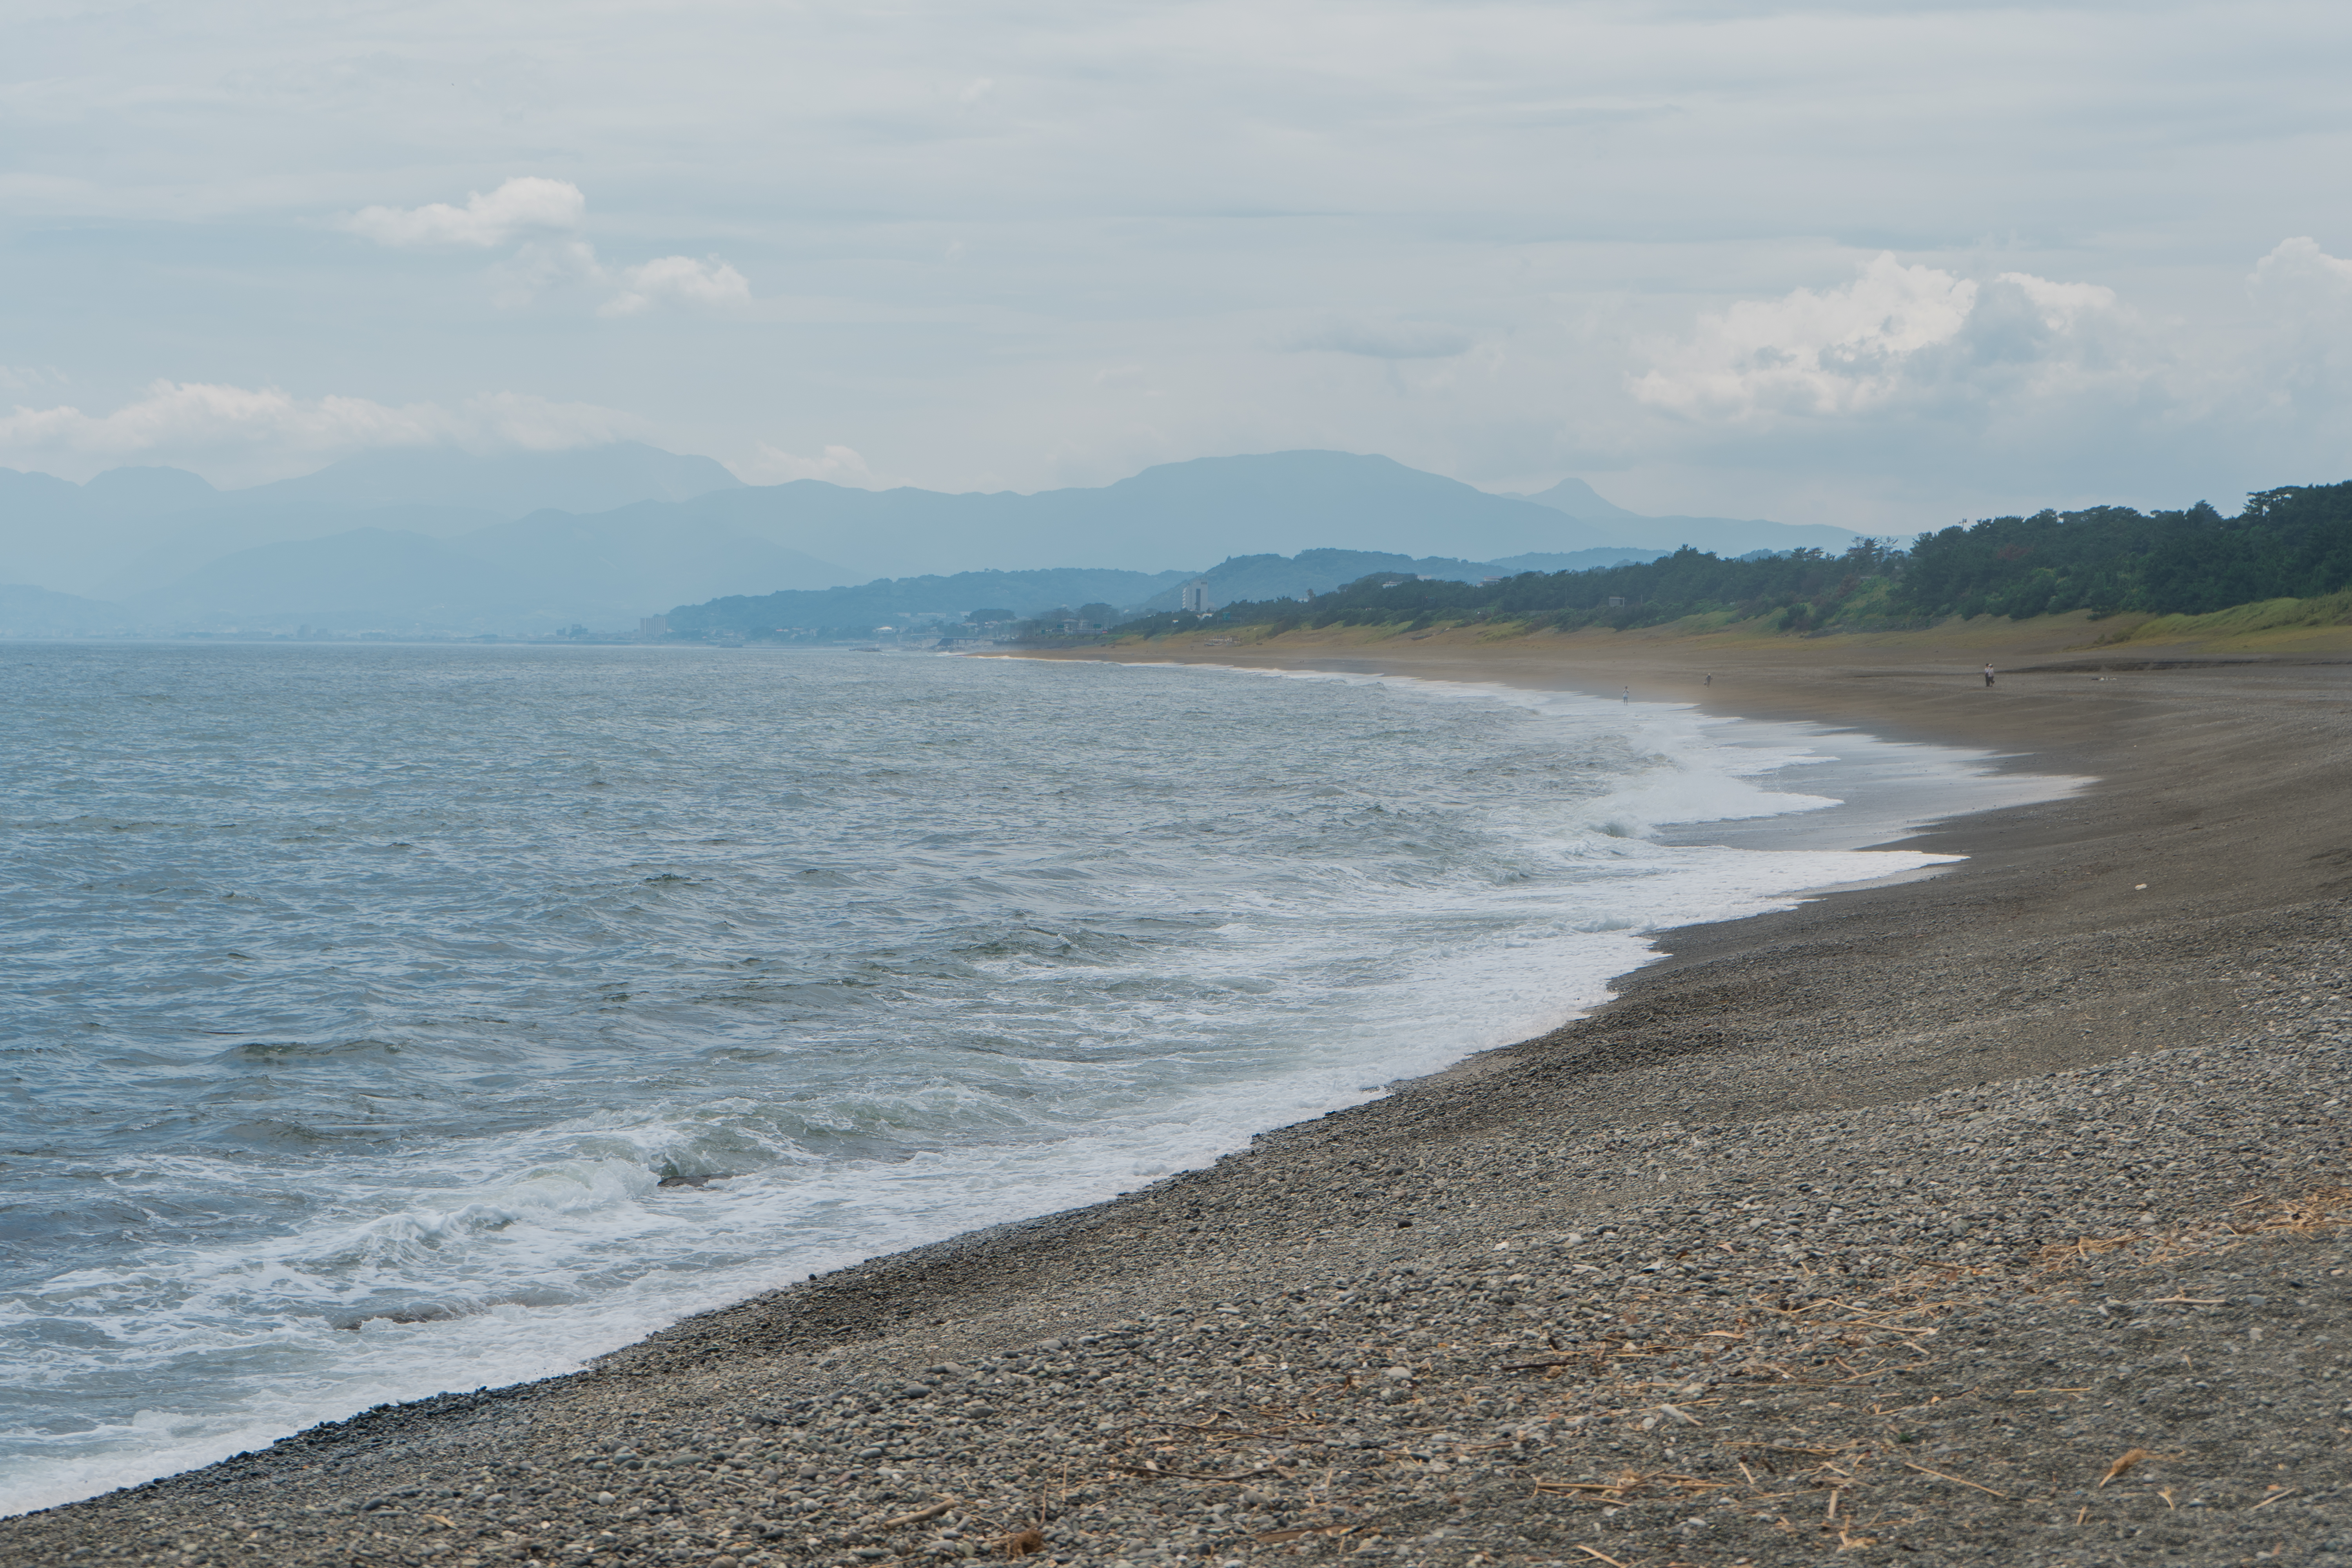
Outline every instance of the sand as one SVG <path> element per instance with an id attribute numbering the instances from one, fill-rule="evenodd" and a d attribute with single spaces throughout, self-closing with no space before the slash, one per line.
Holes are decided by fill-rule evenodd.
<path id="1" fill-rule="evenodd" d="M 2324 645 L 2251 662 L 2131 645 L 2103 657 L 2076 624 L 1862 639 L 1437 637 L 1201 647 L 1173 657 L 1578 688 L 1979 747 L 2097 784 L 2067 798 L 1950 821 L 1909 842 L 1969 858 L 1938 878 L 1829 894 L 1782 914 L 1675 931 L 1600 1013 L 1114 1202 L 885 1258 L 683 1323 L 572 1377 L 378 1411 L 188 1475 L 0 1524 L 0 1562 L 848 1563 L 1026 1552 L 1061 1563 L 1252 1562 L 1297 1556 L 1440 1563 L 1774 1563 L 1835 1556 L 1907 1563 L 2352 1561 L 2352 1495 L 2343 1486 L 2352 1327 L 2345 1156 L 2352 668 Z"/>

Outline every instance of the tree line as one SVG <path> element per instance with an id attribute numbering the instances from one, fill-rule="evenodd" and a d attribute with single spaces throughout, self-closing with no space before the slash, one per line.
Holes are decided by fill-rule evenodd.
<path id="1" fill-rule="evenodd" d="M 1739 620 L 1763 618 L 1779 630 L 1867 629 L 1929 624 L 1948 616 L 1999 615 L 2019 619 L 2074 610 L 2196 615 L 2265 599 L 2317 597 L 2352 588 L 2352 481 L 2326 486 L 2290 486 L 2252 494 L 2238 517 L 2225 518 L 2209 504 L 2148 512 L 2114 506 L 1987 519 L 1918 535 L 1906 550 L 1866 539 L 1837 556 L 1811 549 L 1728 560 L 1688 547 L 1654 561 L 1584 571 L 1528 573 L 1479 584 L 1376 573 L 1320 596 L 1227 605 L 1212 615 L 1214 623 L 1276 626 L 1503 622 L 1568 629 L 1603 625 L 1622 629 L 1711 614 Z M 1197 628 L 1198 616 L 1165 614 L 1126 623 L 1123 633 Z"/>

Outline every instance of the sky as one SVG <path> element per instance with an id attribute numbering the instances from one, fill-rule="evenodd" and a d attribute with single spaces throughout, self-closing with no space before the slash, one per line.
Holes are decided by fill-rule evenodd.
<path id="1" fill-rule="evenodd" d="M 1774 518 L 1891 533 L 2041 505 L 2236 503 L 2252 489 L 2352 478 L 2351 7 L 2302 4 L 1481 4 L 1469 0 L 872 4 L 619 0 L 266 4 L 9 0 L 0 108 L 0 465 L 80 479 L 121 464 L 169 463 L 243 486 L 388 446 L 551 449 L 626 437 L 720 458 L 744 479 L 1019 490 L 1108 482 L 1158 461 L 1308 447 L 1380 453 L 1495 490 L 1533 490 L 1571 475 L 1636 510 Z"/>

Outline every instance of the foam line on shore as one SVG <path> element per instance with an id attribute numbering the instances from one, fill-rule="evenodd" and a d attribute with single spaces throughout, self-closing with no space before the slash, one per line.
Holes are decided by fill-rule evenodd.
<path id="1" fill-rule="evenodd" d="M 1727 882 L 1716 907 L 1683 905 L 1669 918 L 1651 919 L 1633 907 L 1589 931 L 1572 933 L 1589 961 L 1599 953 L 1600 970 L 1571 991 L 1540 983 L 1547 950 L 1536 945 L 1484 959 L 1486 981 L 1471 988 L 1495 1007 L 1509 997 L 1514 1011 L 1496 1013 L 1478 1032 L 1455 1034 L 1443 1048 L 1364 1064 L 1351 1072 L 1336 1069 L 1317 1091 L 1268 1099 L 1255 1107 L 1257 1120 L 1228 1116 L 1214 1144 L 1192 1150 L 1200 1163 L 1244 1145 L 1250 1134 L 1270 1131 L 1289 1116 L 1314 1116 L 1363 1102 L 1395 1082 L 1445 1069 L 1449 1065 L 1580 1016 L 1604 999 L 1606 984 L 1651 962 L 1650 935 L 1676 925 L 1789 905 L 1808 890 L 1804 877 L 1786 874 L 1787 862 L 1757 851 L 1741 857 L 1741 879 Z M 1463 681 L 1401 679 L 1379 681 L 1419 694 L 1538 710 L 1560 703 L 1614 718 L 1617 706 L 1568 694 L 1537 694 L 1504 686 Z M 581 1349 L 533 1342 L 524 1308 L 499 1303 L 473 1327 L 500 1346 L 530 1342 L 530 1370 L 559 1373 L 580 1365 Z M 1738 795 L 1709 794 L 1679 815 L 1653 806 L 1616 810 L 1604 802 L 1595 808 L 1600 816 L 1619 816 L 1627 842 L 1646 835 L 1675 848 L 1671 836 L 1656 834 L 1654 816 L 1681 821 L 1709 818 L 1727 828 L 1735 824 Z M 1696 719 L 1686 705 L 1634 703 L 1626 710 L 1631 721 L 1671 752 L 1677 738 L 1701 733 L 1714 742 L 1738 721 Z M 200 1461 L 270 1436 L 291 1423 L 267 1411 L 261 1420 L 185 1445 L 150 1450 L 166 1460 Z M 1754 742 L 1752 778 L 1733 782 L 1744 789 L 1794 765 L 1810 741 L 1793 731 Z M 1067 1200 L 1079 1203 L 1107 1194 L 1138 1175 L 1153 1175 L 1187 1161 L 1155 1157 L 1147 1171 L 1131 1159 L 1115 1173 L 1108 1163 L 1066 1188 Z M 1760 798 L 1747 803 L 1814 819 L 1841 816 L 1854 808 L 1817 795 L 1795 795 L 1756 786 Z M 1853 868 L 1834 853 L 1876 834 L 1875 829 L 1816 834 L 1811 842 L 1787 847 L 1816 856 L 1818 865 Z M 89 1487 L 143 1479 L 136 1466 L 90 1472 L 65 1489 L 32 1494 L 26 1506 L 40 1506 Z M 377 1318 L 362 1331 L 422 1336 L 446 1331 L 445 1324 L 391 1324 Z M 708 1281 L 682 1310 L 710 1310 L 728 1300 Z M 806 1257 L 803 1267 L 833 1268 L 859 1255 L 835 1248 Z M 1369 684 L 1375 679 L 1343 671 L 1297 678 Z M 1953 856 L 1903 856 L 1909 868 L 1953 862 Z M 1216 676 L 1270 673 L 1240 667 L 1216 667 Z M 425 1393 L 435 1384 L 414 1381 L 388 1393 Z M 738 1281 L 756 1279 L 761 1271 L 749 1266 L 732 1271 Z M 169 1418 L 152 1412 L 142 1419 L 151 1430 Z M 638 1322 L 664 1321 L 656 1309 L 639 1315 Z M 1694 844 L 1707 836 L 1695 826 L 1685 835 Z M 757 1286 L 737 1282 L 732 1289 L 747 1294 Z M 618 1346 L 617 1336 L 588 1350 Z M 696 1200 L 679 1196 L 669 1201 L 686 1206 Z M 1914 763 L 1932 749 L 1914 749 Z"/>
<path id="2" fill-rule="evenodd" d="M 541 1461 L 550 1516 L 634 1533 L 649 1522 L 601 1513 L 562 1467 L 574 1445 L 603 1439 L 728 1441 L 796 1396 L 816 1405 L 794 1437 L 825 1457 L 850 1433 L 825 1402 L 947 1361 L 1054 1377 L 1075 1334 L 1105 1336 L 1085 1353 L 1165 1355 L 1171 1392 L 1233 1402 L 1265 1317 L 1297 1316 L 1315 1342 L 1281 1397 L 1325 1401 L 1362 1474 L 1291 1489 L 1245 1525 L 1103 1467 L 1119 1392 L 1053 1387 L 999 1400 L 1025 1422 L 1003 1451 L 982 1440 L 828 1475 L 805 1548 L 797 1531 L 745 1547 L 750 1562 L 837 1563 L 928 1494 L 982 1499 L 1045 1447 L 1112 1500 L 1080 1500 L 1050 1544 L 1079 1551 L 1071 1529 L 1128 1530 L 1111 1504 L 1142 1487 L 1162 1503 L 1139 1552 L 1176 1540 L 1245 1554 L 1263 1522 L 1381 1532 L 1433 1563 L 1547 1548 L 1563 1521 L 1593 1541 L 1594 1511 L 1529 1492 L 1529 1478 L 1570 1488 L 1634 1468 L 1696 1476 L 1699 1503 L 1749 1494 L 1731 1459 L 1812 1442 L 1884 1470 L 1885 1531 L 1935 1561 L 2145 1551 L 2167 1531 L 2195 1560 L 2227 1561 L 2342 1524 L 2329 1444 L 2296 1441 L 2328 1424 L 2287 1368 L 2279 1409 L 2193 1394 L 2180 1414 L 2143 1406 L 2130 1429 L 2032 1422 L 2004 1436 L 1973 1404 L 1984 1371 L 2098 1387 L 2125 1403 L 2141 1367 L 2101 1363 L 2116 1330 L 2106 1310 L 2033 1299 L 2039 1247 L 2117 1226 L 2155 1226 L 2342 1169 L 2343 1138 L 2314 1107 L 2343 1084 L 2344 971 L 2336 844 L 2345 745 L 2340 692 L 2324 681 L 2207 687 L 2175 679 L 2105 695 L 2023 682 L 2025 704 L 1961 709 L 1932 678 L 1885 694 L 1915 729 L 1965 713 L 1958 732 L 2104 778 L 2101 789 L 1940 825 L 1927 842 L 1975 858 L 1956 875 L 1672 935 L 1670 959 L 1633 977 L 1624 1005 L 1460 1074 L 1263 1140 L 1253 1154 L 1095 1209 L 891 1258 L 668 1331 L 593 1378 L 512 1389 L 480 1405 L 388 1412 L 230 1467 L 16 1524 L 5 1561 L 53 1561 L 76 1542 L 200 1535 L 226 1504 L 276 1522 L 280 1562 L 341 1561 L 364 1534 L 431 1536 L 390 1510 L 349 1524 L 308 1518 L 455 1467 Z M 1683 1287 L 1701 1307 L 1727 1289 L 1725 1343 L 1823 1301 L 1851 1315 L 1907 1256 L 1950 1261 L 1943 1227 L 1988 1226 L 1968 1284 L 1940 1295 L 1951 1383 L 1900 1385 L 1953 1405 L 1903 1430 L 1860 1417 L 1845 1383 L 1682 1394 L 1696 1429 L 1638 1404 L 1596 1415 L 1528 1406 L 1546 1384 L 1489 1366 L 1491 1336 L 1625 1334 L 1612 1312 L 1588 1322 L 1580 1303 L 1703 1269 L 1709 1247 L 1736 1237 L 1740 1260 Z M 1671 1497 L 1617 1500 L 1610 1552 L 1629 1561 L 1706 1542 L 1764 1564 L 1812 1560 L 1841 1542 L 1813 1531 L 1826 1498 L 1789 1476 L 1799 1527 L 1691 1510 Z M 2222 1277 L 2188 1260 L 2168 1279 L 2098 1276 L 2110 1299 L 2231 1297 L 2260 1284 L 2279 1328 L 2330 1326 L 2306 1278 L 2273 1289 L 2266 1254 L 2235 1240 Z M 2136 1345 L 2169 1332 L 2199 1369 L 2251 1363 L 2242 1302 L 2132 1319 Z M 1367 1176 L 1418 1149 L 1432 1155 L 1399 1189 L 1432 1210 L 1410 1231 L 1360 1208 Z M 2188 1507 L 2096 1482 L 2126 1441 L 2163 1453 Z M 1341 1362 L 1418 1344 L 1403 1409 L 1339 1383 Z M 1499 1300 L 1477 1263 L 1537 1235 L 1582 1250 L 1523 1254 L 1527 1295 Z M 736 1520 L 734 1483 L 686 1481 L 677 1506 L 715 1531 Z M 1458 1278 L 1475 1306 L 1394 1294 L 1404 1260 Z M 1395 1461 L 1360 1438 L 1418 1431 L 1421 1404 L 1447 1427 Z M 1677 1375 L 1748 1376 L 1709 1352 Z M 2198 1048 L 2176 1059 L 2097 1065 L 2178 1044 Z M 2180 1116 L 2183 1072 L 2200 1113 Z M 2245 1014 L 2250 980 L 2271 1010 Z"/>

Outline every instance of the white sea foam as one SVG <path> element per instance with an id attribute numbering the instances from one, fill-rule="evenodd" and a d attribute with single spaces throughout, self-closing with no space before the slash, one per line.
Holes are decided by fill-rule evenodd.
<path id="1" fill-rule="evenodd" d="M 727 710 L 734 732 L 702 731 L 679 770 L 612 745 L 578 762 L 583 774 L 642 774 L 630 807 L 599 828 L 531 774 L 486 808 L 461 795 L 335 835 L 355 876 L 413 876 L 373 904 L 351 983 L 292 963 L 223 1009 L 294 1020 L 225 1057 L 180 1049 L 184 1026 L 130 1042 L 199 1089 L 268 1106 L 277 1131 L 221 1151 L 206 1121 L 166 1149 L 131 1122 L 103 1181 L 113 1198 L 172 1218 L 0 1295 L 0 1323 L 35 1417 L 7 1441 L 0 1509 L 35 1508 L 205 1461 L 381 1402 L 559 1373 L 688 1314 L 846 1263 L 991 1223 L 1098 1199 L 1572 1016 L 1648 956 L 1647 932 L 1783 906 L 1806 889 L 1933 867 L 1937 856 L 1836 846 L 1888 837 L 1890 817 L 1782 783 L 1930 781 L 1940 810 L 2018 793 L 1980 757 L 1728 722 L 1670 706 L 1342 676 L 1286 675 L 1275 685 L 1202 669 L 803 659 L 746 692 L 740 665 L 619 660 L 541 697 L 552 733 L 619 706 L 646 728 L 692 702 Z M 1822 823 L 1790 849 L 1738 843 L 1709 828 L 1802 817 Z M 58 1087 L 93 1104 L 144 1091 L 148 1068 Z M 319 910 L 287 909 L 285 931 L 349 940 Z M 824 713 L 784 747 L 773 715 Z M 724 1177 L 701 1188 L 656 1185 L 662 1173 Z M 171 820 L 163 806 L 133 797 L 117 815 Z M 236 854 L 191 831 L 191 861 Z M 151 978 L 120 963 L 101 974 L 126 988 Z M 223 883 L 270 868 L 221 858 Z M 409 872 L 413 842 L 446 865 Z"/>

